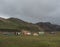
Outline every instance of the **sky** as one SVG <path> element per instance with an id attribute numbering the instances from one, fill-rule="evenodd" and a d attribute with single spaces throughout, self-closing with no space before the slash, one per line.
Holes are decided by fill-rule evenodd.
<path id="1" fill-rule="evenodd" d="M 0 0 L 0 17 L 9 18 L 9 17 L 13 17 L 18 18 L 25 21 L 34 23 L 41 22 L 50 22 L 55 24 L 59 24 L 60 26 L 60 0 Z"/>

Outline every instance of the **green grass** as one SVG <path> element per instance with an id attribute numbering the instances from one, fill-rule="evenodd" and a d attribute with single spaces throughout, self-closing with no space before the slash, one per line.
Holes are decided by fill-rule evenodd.
<path id="1" fill-rule="evenodd" d="M 37 36 L 8 36 L 0 35 L 0 47 L 60 47 L 60 36 L 58 35 L 49 35 Z"/>

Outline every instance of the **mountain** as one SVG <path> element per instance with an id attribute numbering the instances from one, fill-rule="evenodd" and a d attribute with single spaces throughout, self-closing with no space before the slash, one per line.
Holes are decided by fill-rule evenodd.
<path id="1" fill-rule="evenodd" d="M 52 24 L 49 22 L 40 22 L 35 24 L 37 25 L 43 29 L 45 31 L 60 31 L 60 25 Z"/>
<path id="2" fill-rule="evenodd" d="M 29 23 L 20 19 L 16 18 L 11 18 L 5 19 L 0 17 L 0 29 L 14 29 L 23 30 L 23 29 L 35 32 L 38 31 L 44 30 L 45 31 L 60 31 L 60 25 L 52 24 L 49 22 L 39 22 L 35 24 L 31 23 Z"/>
<path id="3" fill-rule="evenodd" d="M 33 31 L 39 31 L 40 29 L 39 30 L 40 26 L 39 28 L 38 26 L 31 23 L 26 22 L 17 18 L 7 18 L 9 19 L 0 18 L 0 29 L 15 29 L 22 30 L 23 29 Z"/>

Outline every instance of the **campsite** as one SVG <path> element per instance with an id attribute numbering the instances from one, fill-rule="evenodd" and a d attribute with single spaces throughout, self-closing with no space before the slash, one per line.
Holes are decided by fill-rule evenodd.
<path id="1" fill-rule="evenodd" d="M 60 0 L 0 0 L 0 47 L 60 47 Z"/>
<path id="2" fill-rule="evenodd" d="M 36 24 L 32 24 L 32 23 L 25 22 L 17 18 L 10 18 L 8 19 L 0 18 L 1 19 L 0 22 L 0 47 L 60 47 L 60 25 L 55 25 L 47 22 L 43 23 L 45 22 L 42 23 L 40 22 Z"/>

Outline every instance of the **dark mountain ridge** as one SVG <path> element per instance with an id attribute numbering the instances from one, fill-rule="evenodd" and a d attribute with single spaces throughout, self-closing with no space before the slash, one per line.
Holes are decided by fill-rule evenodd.
<path id="1" fill-rule="evenodd" d="M 49 22 L 39 22 L 35 24 L 24 21 L 17 18 L 12 18 L 14 17 L 6 19 L 0 17 L 0 29 L 15 29 L 22 30 L 23 29 L 33 31 L 42 31 L 40 30 L 47 31 L 60 31 L 60 25 L 53 24 Z"/>
<path id="2" fill-rule="evenodd" d="M 49 22 L 40 22 L 35 24 L 42 28 L 46 31 L 60 31 L 60 25 L 52 24 Z"/>

